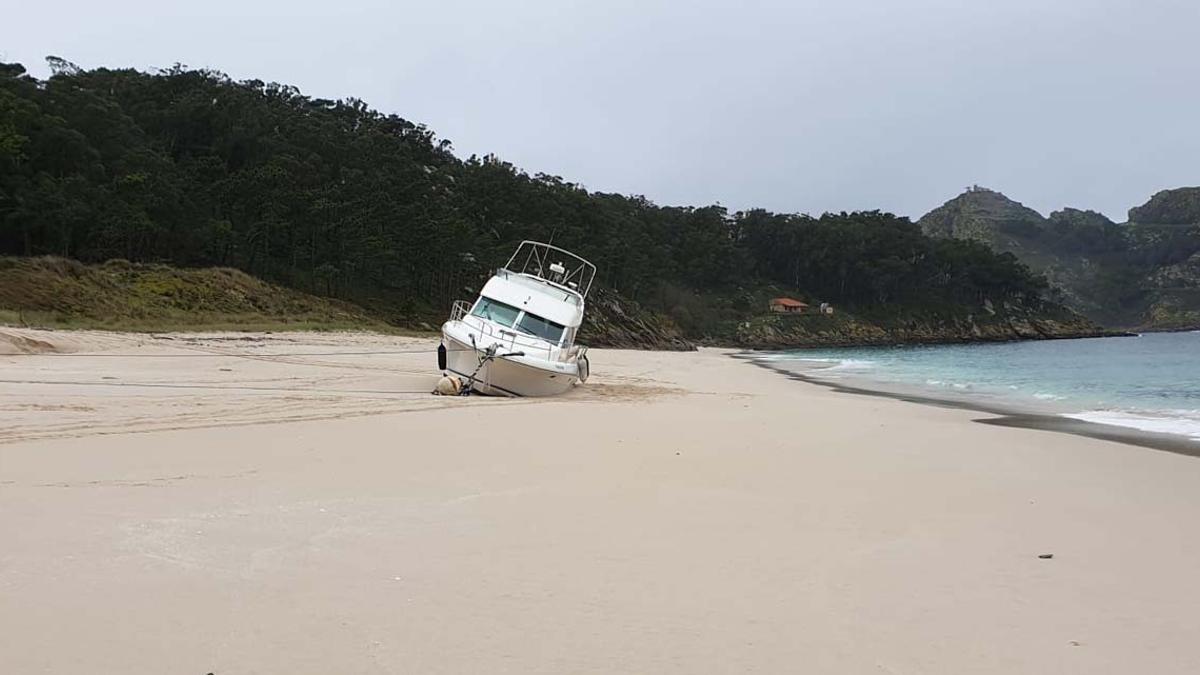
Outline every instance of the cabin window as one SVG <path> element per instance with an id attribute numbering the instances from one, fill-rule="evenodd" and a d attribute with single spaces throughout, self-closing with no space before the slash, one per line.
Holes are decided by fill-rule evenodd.
<path id="1" fill-rule="evenodd" d="M 507 327 L 512 327 L 521 311 L 517 308 L 486 297 L 481 297 L 471 314 Z"/>
<path id="2" fill-rule="evenodd" d="M 564 326 L 526 312 L 521 318 L 516 326 L 517 330 L 546 340 L 553 343 L 558 344 L 565 329 Z"/>

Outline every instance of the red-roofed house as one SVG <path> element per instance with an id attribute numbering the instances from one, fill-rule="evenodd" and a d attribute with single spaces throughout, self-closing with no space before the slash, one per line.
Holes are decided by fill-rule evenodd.
<path id="1" fill-rule="evenodd" d="M 784 297 L 770 299 L 769 306 L 770 311 L 778 313 L 803 313 L 808 306 L 806 303 L 790 298 Z"/>

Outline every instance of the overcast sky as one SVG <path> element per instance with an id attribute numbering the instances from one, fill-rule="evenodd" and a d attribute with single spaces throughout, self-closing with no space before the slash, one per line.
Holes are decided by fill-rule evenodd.
<path id="1" fill-rule="evenodd" d="M 1159 189 L 1200 183 L 1200 0 L 868 0 L 765 2 L 547 1 L 445 0 L 414 3 L 350 0 L 317 3 L 208 0 L 204 2 L 13 2 L 0 26 L 0 59 L 24 63 L 37 76 L 48 75 L 42 57 L 54 53 L 86 67 L 166 67 L 176 62 L 224 71 L 235 78 L 288 82 L 312 97 L 360 97 L 376 108 L 425 124 L 452 143 L 459 155 L 494 153 L 530 171 L 556 174 L 594 190 L 642 194 L 660 204 L 722 204 L 734 210 L 755 206 L 797 213 L 879 208 L 916 218 L 973 183 L 995 188 L 1045 214 L 1064 205 L 1100 210 L 1116 220 Z"/>

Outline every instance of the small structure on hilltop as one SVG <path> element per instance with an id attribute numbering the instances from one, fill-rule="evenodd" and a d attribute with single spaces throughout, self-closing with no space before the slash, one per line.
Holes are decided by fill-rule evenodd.
<path id="1" fill-rule="evenodd" d="M 770 299 L 769 306 L 770 311 L 776 313 L 785 313 L 802 314 L 809 305 L 793 298 L 781 297 Z"/>

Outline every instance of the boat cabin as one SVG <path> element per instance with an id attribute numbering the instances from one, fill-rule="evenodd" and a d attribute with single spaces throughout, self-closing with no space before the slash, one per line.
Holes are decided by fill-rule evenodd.
<path id="1" fill-rule="evenodd" d="M 469 315 L 486 320 L 506 329 L 511 329 L 520 335 L 539 339 L 558 347 L 570 347 L 583 316 L 583 299 L 577 292 L 560 288 L 537 279 L 500 269 L 485 285 Z"/>

